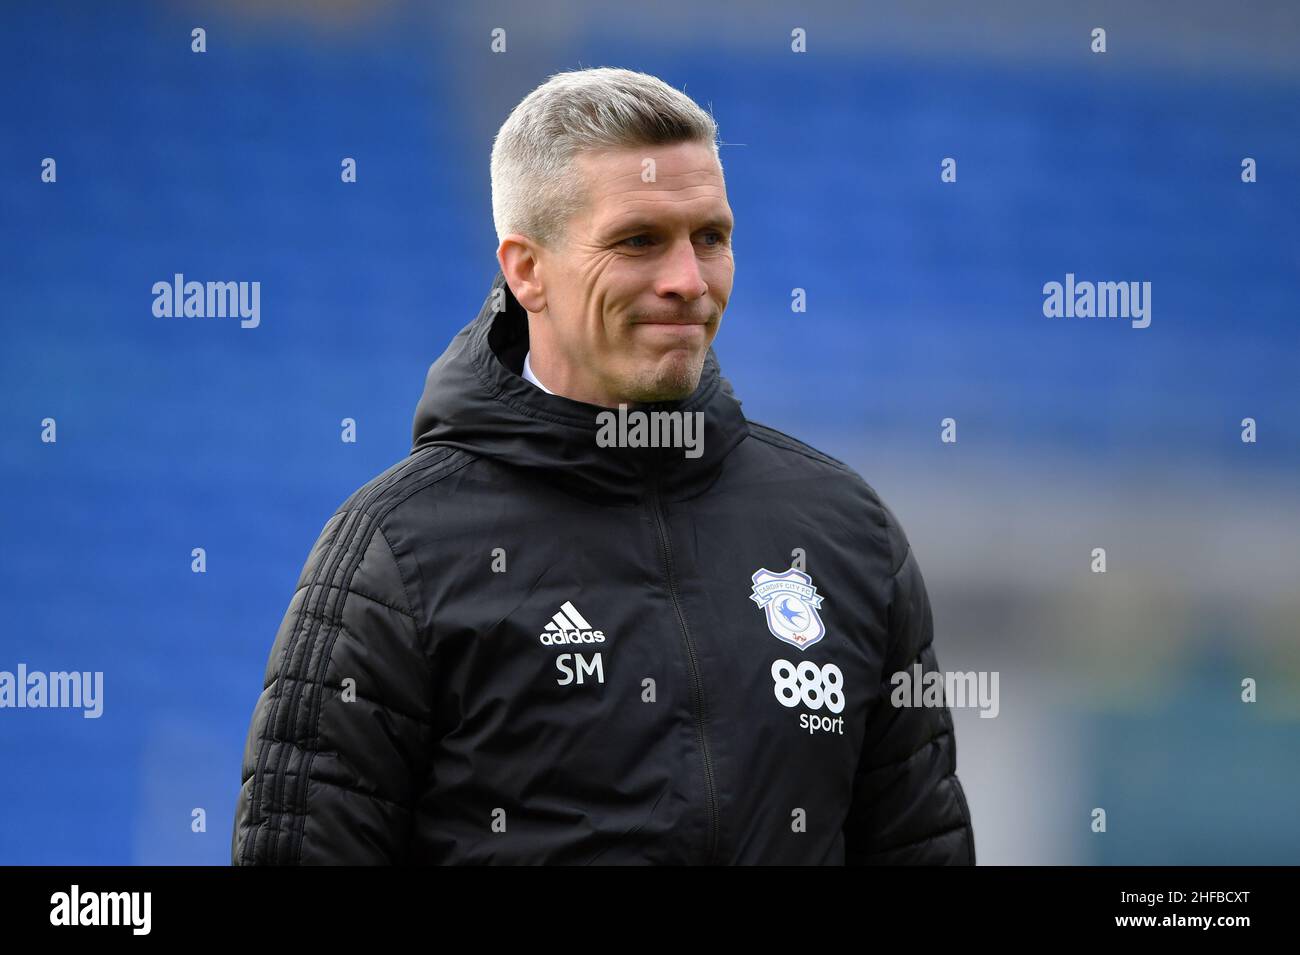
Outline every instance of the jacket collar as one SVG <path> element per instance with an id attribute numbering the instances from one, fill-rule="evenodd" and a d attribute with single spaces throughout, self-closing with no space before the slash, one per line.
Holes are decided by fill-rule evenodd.
<path id="1" fill-rule="evenodd" d="M 478 316 L 456 335 L 444 353 L 430 367 L 413 422 L 413 452 L 429 445 L 456 447 L 519 469 L 534 477 L 601 503 L 634 504 L 655 487 L 668 499 L 684 499 L 701 493 L 715 480 L 726 457 L 750 432 L 730 383 L 722 377 L 714 349 L 709 347 L 697 389 L 684 400 L 628 405 L 628 412 L 676 411 L 703 414 L 703 437 L 700 457 L 686 457 L 683 448 L 601 447 L 596 438 L 608 409 L 542 391 L 521 377 L 523 357 L 529 349 L 527 314 L 511 292 L 499 269 Z"/>

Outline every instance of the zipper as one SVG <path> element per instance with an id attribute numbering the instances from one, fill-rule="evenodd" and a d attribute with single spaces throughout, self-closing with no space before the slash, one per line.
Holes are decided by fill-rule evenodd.
<path id="1" fill-rule="evenodd" d="M 706 851 L 704 865 L 711 865 L 717 848 L 719 831 L 719 819 L 712 762 L 709 752 L 704 723 L 704 698 L 697 660 L 684 615 L 679 601 L 673 573 L 668 534 L 659 491 L 659 473 L 651 489 L 653 501 L 653 510 L 663 551 L 670 595 L 676 612 L 687 654 L 692 684 L 696 722 L 697 740 L 701 749 L 709 812 L 709 840 Z"/>

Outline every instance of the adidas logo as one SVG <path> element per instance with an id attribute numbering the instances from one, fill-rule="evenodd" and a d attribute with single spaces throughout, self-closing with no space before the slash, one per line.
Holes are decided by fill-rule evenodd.
<path id="1" fill-rule="evenodd" d="M 545 645 L 559 645 L 583 643 L 598 643 L 606 641 L 603 631 L 593 630 L 588 622 L 570 601 L 565 601 L 547 624 L 540 636 L 541 643 Z"/>

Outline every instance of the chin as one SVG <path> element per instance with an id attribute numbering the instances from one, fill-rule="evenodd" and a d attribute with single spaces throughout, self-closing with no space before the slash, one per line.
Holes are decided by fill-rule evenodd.
<path id="1" fill-rule="evenodd" d="M 665 368 L 656 369 L 656 373 L 635 383 L 628 391 L 632 396 L 631 400 L 639 402 L 676 401 L 684 399 L 690 396 L 698 386 L 703 366 L 703 355 L 698 359 L 693 358 L 688 362 L 674 361 Z"/>

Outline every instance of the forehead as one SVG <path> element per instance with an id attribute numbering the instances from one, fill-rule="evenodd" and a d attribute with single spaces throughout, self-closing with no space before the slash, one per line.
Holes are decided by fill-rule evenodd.
<path id="1" fill-rule="evenodd" d="M 590 151 L 578 154 L 576 160 L 584 175 L 590 200 L 589 208 L 592 225 L 596 230 L 617 225 L 620 220 L 642 216 L 659 218 L 698 217 L 731 219 L 722 172 L 710 146 L 702 143 L 679 143 L 667 146 L 650 146 Z M 646 160 L 653 160 L 654 181 L 644 181 L 650 164 Z"/>

